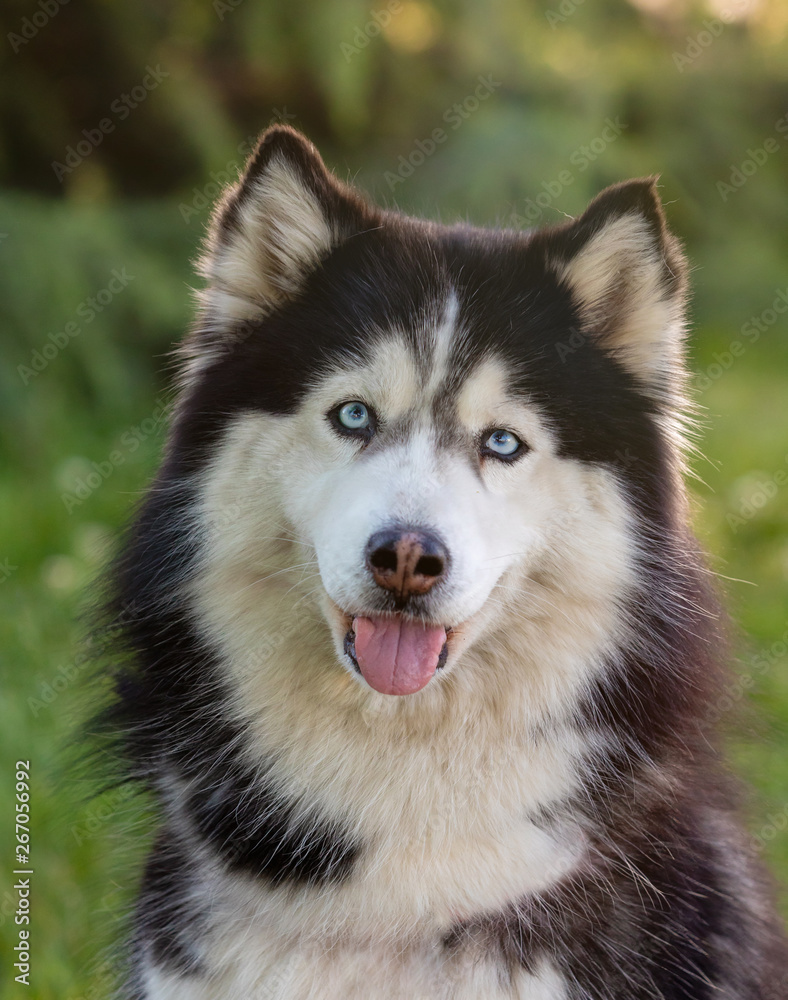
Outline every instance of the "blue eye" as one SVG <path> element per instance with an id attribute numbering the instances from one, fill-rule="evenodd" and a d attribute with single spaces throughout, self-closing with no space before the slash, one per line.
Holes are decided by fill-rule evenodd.
<path id="1" fill-rule="evenodd" d="M 343 426 L 351 430 L 362 430 L 367 428 L 370 424 L 369 412 L 367 408 L 363 403 L 357 402 L 349 402 L 341 407 L 338 413 L 338 419 Z"/>
<path id="2" fill-rule="evenodd" d="M 374 421 L 372 412 L 365 404 L 359 401 L 350 401 L 338 407 L 330 414 L 337 429 L 344 434 L 356 435 L 368 438 L 374 433 Z"/>
<path id="3" fill-rule="evenodd" d="M 483 453 L 505 460 L 511 459 L 518 455 L 525 447 L 523 443 L 513 432 L 501 428 L 491 431 L 482 446 Z"/>

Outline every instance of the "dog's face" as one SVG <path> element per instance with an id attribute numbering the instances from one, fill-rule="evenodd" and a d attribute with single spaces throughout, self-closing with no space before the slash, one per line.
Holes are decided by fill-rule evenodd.
<path id="1" fill-rule="evenodd" d="M 310 389 L 294 416 L 282 419 L 280 453 L 276 468 L 279 517 L 291 522 L 299 539 L 314 552 L 325 597 L 322 603 L 340 656 L 378 692 L 410 694 L 425 686 L 437 670 L 451 665 L 474 630 L 506 603 L 500 585 L 515 567 L 522 576 L 543 563 L 572 513 L 565 504 L 588 491 L 580 465 L 557 459 L 555 438 L 539 411 L 514 393 L 504 358 L 479 357 L 459 379 L 449 346 L 457 340 L 458 304 L 452 295 L 426 327 L 421 357 L 403 335 L 391 330 L 369 342 L 364 359 L 344 360 Z"/>
<path id="2" fill-rule="evenodd" d="M 664 223 L 652 181 L 636 182 L 606 191 L 575 223 L 531 235 L 445 228 L 374 210 L 329 176 L 312 147 L 289 129 L 274 129 L 265 135 L 241 182 L 219 208 L 203 269 L 208 279 L 201 324 L 189 343 L 185 393 L 173 446 L 181 466 L 200 481 L 206 537 L 203 567 L 223 579 L 225 616 L 254 618 L 256 593 L 260 617 L 270 620 L 269 598 L 275 593 L 282 616 L 327 623 L 339 663 L 353 678 L 384 694 L 410 695 L 461 668 L 462 654 L 483 635 L 510 630 L 557 612 L 570 619 L 603 598 L 612 607 L 635 582 L 632 521 L 653 516 L 670 471 L 665 443 L 675 400 L 683 285 L 682 261 Z"/>

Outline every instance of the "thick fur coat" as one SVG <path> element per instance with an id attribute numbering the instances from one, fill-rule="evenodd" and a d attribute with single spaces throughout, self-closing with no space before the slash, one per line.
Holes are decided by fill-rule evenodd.
<path id="1" fill-rule="evenodd" d="M 134 923 L 128 996 L 144 1000 L 775 1000 L 788 996 L 788 958 L 767 884 L 747 845 L 713 734 L 725 682 L 719 610 L 688 522 L 682 472 L 684 259 L 666 226 L 653 179 L 608 188 L 577 220 L 529 233 L 444 226 L 377 209 L 329 174 L 313 146 L 287 126 L 264 133 L 240 181 L 217 207 L 201 268 L 206 283 L 196 324 L 183 346 L 179 397 L 165 458 L 116 563 L 111 617 L 122 624 L 126 648 L 104 724 L 119 737 L 130 778 L 145 782 L 161 806 L 161 827 L 142 881 Z"/>

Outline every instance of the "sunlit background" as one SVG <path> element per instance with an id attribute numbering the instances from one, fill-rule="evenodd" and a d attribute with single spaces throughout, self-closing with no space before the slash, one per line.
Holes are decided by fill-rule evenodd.
<path id="1" fill-rule="evenodd" d="M 525 227 L 575 215 L 602 186 L 628 177 L 658 173 L 669 217 L 694 262 L 691 353 L 704 435 L 695 465 L 698 529 L 740 629 L 738 680 L 725 695 L 739 717 L 731 739 L 732 759 L 756 790 L 748 808 L 754 844 L 788 885 L 788 412 L 788 265 L 788 5 L 782 0 L 567 0 L 430 3 L 407 0 L 203 0 L 70 0 L 5 0 L 0 17 L 0 312 L 2 323 L 0 492 L 3 697 L 0 706 L 0 937 L 4 950 L 16 940 L 11 910 L 13 762 L 30 758 L 32 771 L 33 985 L 17 990 L 3 968 L 3 996 L 96 1000 L 109 994 L 108 948 L 134 885 L 133 845 L 144 846 L 146 834 L 138 803 L 118 790 L 85 802 L 85 786 L 62 767 L 63 747 L 83 706 L 79 695 L 87 670 L 81 649 L 83 596 L 156 464 L 166 419 L 170 348 L 190 322 L 193 260 L 219 186 L 235 176 L 257 132 L 274 120 L 305 129 L 340 178 L 353 180 L 384 204 L 442 219 Z"/>

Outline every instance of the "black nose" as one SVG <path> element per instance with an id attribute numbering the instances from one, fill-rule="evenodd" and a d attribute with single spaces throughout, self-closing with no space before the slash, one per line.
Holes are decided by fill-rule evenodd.
<path id="1" fill-rule="evenodd" d="M 381 587 L 395 593 L 399 600 L 405 600 L 412 596 L 426 593 L 444 576 L 448 562 L 448 554 L 444 545 L 434 534 L 420 529 L 406 528 L 402 529 L 385 529 L 372 534 L 366 549 L 367 564 L 376 583 Z"/>

